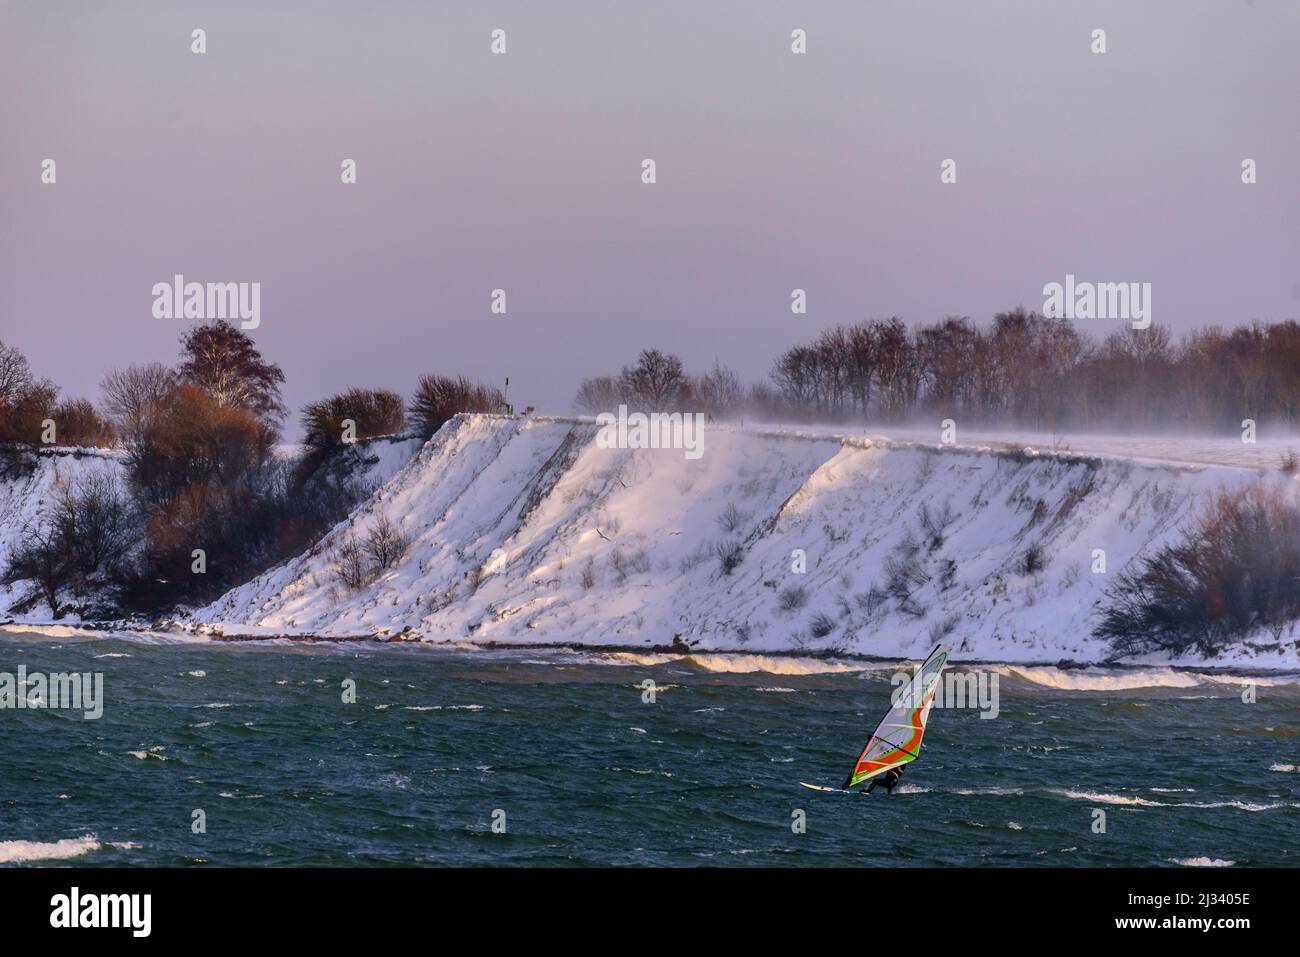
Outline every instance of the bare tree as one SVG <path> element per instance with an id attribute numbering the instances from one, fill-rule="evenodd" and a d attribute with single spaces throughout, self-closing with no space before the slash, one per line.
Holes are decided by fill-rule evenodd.
<path id="1" fill-rule="evenodd" d="M 714 418 L 724 418 L 737 414 L 741 409 L 744 399 L 744 390 L 737 374 L 716 359 L 710 371 L 697 379 L 692 388 L 693 396 L 708 415 Z"/>
<path id="2" fill-rule="evenodd" d="M 123 369 L 111 370 L 100 383 L 104 409 L 113 419 L 124 442 L 138 441 L 148 418 L 170 392 L 176 381 L 175 371 L 159 362 L 132 364 Z"/>
<path id="3" fill-rule="evenodd" d="M 621 396 L 618 381 L 612 377 L 605 376 L 584 380 L 580 386 L 573 402 L 576 411 L 590 415 L 613 411 L 619 403 Z"/>
<path id="4" fill-rule="evenodd" d="M 350 533 L 339 542 L 333 553 L 335 575 L 349 589 L 358 590 L 370 582 L 362 546 L 353 535 Z"/>
<path id="5" fill-rule="evenodd" d="M 24 526 L 18 543 L 2 579 L 4 583 L 12 585 L 24 581 L 34 582 L 40 595 L 49 607 L 55 620 L 62 617 L 63 610 L 59 600 L 60 592 L 70 583 L 72 572 L 63 538 L 54 524 L 37 522 Z"/>
<path id="6" fill-rule="evenodd" d="M 393 567 L 400 561 L 410 547 L 410 538 L 402 532 L 387 516 L 383 514 L 369 531 L 362 547 L 377 572 Z"/>
<path id="7" fill-rule="evenodd" d="M 33 377 L 26 357 L 16 347 L 8 346 L 0 339 L 0 415 L 33 385 Z"/>
<path id="8" fill-rule="evenodd" d="M 619 378 L 620 390 L 624 399 L 630 405 L 635 405 L 639 411 L 670 411 L 679 409 L 686 396 L 689 384 L 684 372 L 681 359 L 674 355 L 664 353 L 657 349 L 648 349 L 641 352 L 635 365 L 624 367 Z"/>

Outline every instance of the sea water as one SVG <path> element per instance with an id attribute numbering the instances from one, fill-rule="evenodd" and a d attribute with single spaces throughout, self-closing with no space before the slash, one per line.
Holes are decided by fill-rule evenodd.
<path id="1" fill-rule="evenodd" d="M 1251 702 L 1239 679 L 1154 668 L 1112 672 L 998 666 L 998 712 L 992 721 L 972 707 L 934 710 L 922 752 L 893 795 L 825 794 L 799 787 L 800 780 L 838 786 L 888 702 L 897 667 L 806 659 L 461 650 L 411 645 L 164 642 L 93 635 L 59 638 L 0 634 L 0 672 L 103 673 L 103 717 L 56 709 L 0 709 L 0 865 L 583 865 L 720 866 L 1021 865 L 1294 866 L 1300 863 L 1300 678 L 1281 676 L 1257 682 Z"/>

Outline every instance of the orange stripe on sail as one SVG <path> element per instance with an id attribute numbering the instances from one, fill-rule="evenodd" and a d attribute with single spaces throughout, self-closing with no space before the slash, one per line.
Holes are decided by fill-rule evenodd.
<path id="1" fill-rule="evenodd" d="M 894 745 L 900 751 L 910 752 L 914 757 L 923 737 L 924 728 L 919 722 L 919 717 L 934 695 L 933 688 L 924 703 L 912 712 L 913 736 L 902 746 Z M 902 758 L 879 761 L 875 760 L 864 761 L 866 753 L 870 748 L 872 742 L 868 742 L 859 758 L 858 763 L 853 772 L 854 777 L 866 770 L 875 770 L 891 767 L 901 763 L 905 763 L 906 759 Z"/>

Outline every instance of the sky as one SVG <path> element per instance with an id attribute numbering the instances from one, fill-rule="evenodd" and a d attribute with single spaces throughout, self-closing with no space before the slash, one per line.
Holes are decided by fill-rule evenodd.
<path id="1" fill-rule="evenodd" d="M 1300 316 L 1300 5 L 1291 0 L 1101 2 L 665 0 L 554 2 L 17 2 L 0 0 L 0 335 L 69 394 L 96 398 L 104 371 L 138 360 L 174 361 L 186 320 L 154 318 L 152 286 L 179 273 L 196 282 L 261 282 L 259 349 L 286 372 L 285 399 L 292 408 L 352 385 L 410 391 L 421 373 L 461 374 L 509 388 L 515 405 L 566 413 L 581 378 L 616 372 L 646 346 L 677 352 L 694 372 L 720 359 L 751 381 L 765 379 L 776 354 L 832 325 L 894 314 L 914 323 L 959 314 L 981 321 L 1017 304 L 1040 310 L 1049 281 L 1151 282 L 1153 323 L 1181 330 Z M 807 315 L 791 314 L 791 290 L 807 290 Z M 506 315 L 491 313 L 492 290 L 506 290 Z M 342 160 L 356 160 L 357 183 L 341 183 Z M 1256 160 L 1257 183 L 1241 183 L 1243 159 Z M 191 52 L 193 29 L 206 30 L 207 53 Z M 793 29 L 806 30 L 807 53 L 791 52 Z M 1099 337 L 1122 323 L 1081 319 Z M 505 30 L 506 54 L 491 53 L 492 30 Z M 943 160 L 956 160 L 956 183 L 940 182 Z M 657 183 L 642 183 L 643 159 L 655 159 Z M 1091 52 L 1093 30 L 1106 30 L 1106 53 Z M 45 158 L 56 160 L 56 183 L 40 181 Z"/>

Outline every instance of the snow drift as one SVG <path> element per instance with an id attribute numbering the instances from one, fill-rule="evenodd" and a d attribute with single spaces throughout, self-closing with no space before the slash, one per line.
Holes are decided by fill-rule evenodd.
<path id="1" fill-rule="evenodd" d="M 1078 456 L 934 447 L 881 439 L 718 427 L 706 430 L 703 458 L 689 461 L 679 449 L 601 449 L 589 420 L 465 415 L 449 421 L 409 463 L 311 551 L 230 592 L 194 616 L 228 635 L 309 633 L 322 636 L 399 635 L 437 641 L 663 646 L 675 641 L 702 650 L 833 652 L 920 658 L 942 639 L 963 655 L 1005 661 L 1100 660 L 1107 650 L 1091 633 L 1105 588 L 1133 558 L 1170 540 L 1215 490 L 1258 479 L 1257 470 L 1131 462 Z M 345 586 L 336 572 L 336 549 L 349 537 L 360 538 L 385 516 L 410 538 L 405 556 L 360 590 Z M 1242 648 L 1237 660 L 1261 666 L 1296 663 L 1295 641 L 1289 636 L 1267 651 Z"/>

